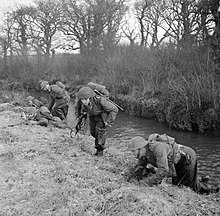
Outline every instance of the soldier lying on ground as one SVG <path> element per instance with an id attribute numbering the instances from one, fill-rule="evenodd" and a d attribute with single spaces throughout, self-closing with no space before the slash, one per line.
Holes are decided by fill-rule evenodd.
<path id="1" fill-rule="evenodd" d="M 196 192 L 201 193 L 219 192 L 219 186 L 214 186 L 212 187 L 206 183 L 208 183 L 208 178 L 204 178 L 200 183 L 197 179 L 197 157 L 195 152 L 192 148 L 182 145 L 176 143 L 174 138 L 170 137 L 165 134 L 161 135 L 155 133 L 150 135 L 147 141 L 142 137 L 138 136 L 131 139 L 131 141 L 129 144 L 128 149 L 133 152 L 135 156 L 138 160 L 138 162 L 135 168 L 136 176 L 139 180 L 143 178 L 144 171 L 149 163 L 156 167 L 154 174 L 142 180 L 147 184 L 151 186 L 152 185 L 156 185 L 161 183 L 164 177 L 172 177 L 172 184 L 179 186 L 182 185 L 189 187 Z"/>
<path id="2" fill-rule="evenodd" d="M 29 96 L 25 99 L 27 106 L 33 106 L 39 108 L 42 106 L 47 106 L 48 102 L 46 98 L 42 97 L 38 99 L 32 96 Z"/>
<path id="3" fill-rule="evenodd" d="M 23 116 L 22 114 L 23 119 L 28 120 L 32 120 L 37 121 L 37 124 L 43 126 L 48 126 L 49 123 L 58 127 L 60 126 L 61 128 L 62 123 L 61 119 L 58 117 L 53 117 L 49 110 L 45 105 L 47 104 L 47 100 L 44 98 L 39 98 L 39 101 L 38 99 L 31 96 L 29 96 L 26 98 L 26 102 L 29 107 L 27 107 L 24 111 Z"/>

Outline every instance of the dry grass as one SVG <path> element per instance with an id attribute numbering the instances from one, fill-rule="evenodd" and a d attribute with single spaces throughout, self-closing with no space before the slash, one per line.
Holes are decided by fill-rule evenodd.
<path id="1" fill-rule="evenodd" d="M 124 216 L 157 215 L 169 216 L 176 215 L 220 215 L 219 203 L 220 199 L 219 194 L 206 196 L 201 196 L 186 188 L 181 189 L 164 182 L 159 186 L 149 187 L 135 181 L 130 183 L 125 180 L 123 174 L 126 170 L 134 161 L 125 150 L 126 144 L 122 141 L 116 144 L 115 140 L 109 140 L 103 157 L 99 157 L 93 156 L 94 151 L 93 144 L 94 140 L 86 134 L 72 139 L 69 136 L 69 131 L 66 129 L 60 129 L 52 127 L 43 127 L 36 125 L 25 125 L 23 124 L 8 128 L 8 124 L 17 123 L 21 122 L 19 111 L 15 113 L 11 107 L 4 111 L 1 111 L 0 120 L 1 124 L 0 133 L 0 215 L 8 216 L 16 215 L 45 216 L 49 215 L 58 216 Z"/>

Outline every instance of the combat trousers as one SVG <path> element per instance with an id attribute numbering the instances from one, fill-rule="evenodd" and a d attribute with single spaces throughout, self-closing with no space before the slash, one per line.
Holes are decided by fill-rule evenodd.
<path id="1" fill-rule="evenodd" d="M 105 146 L 105 144 L 107 136 L 107 128 L 106 130 L 105 125 L 103 119 L 101 115 L 97 115 L 99 116 L 89 116 L 90 122 L 89 120 L 90 130 L 91 135 L 95 138 L 95 148 L 98 150 L 104 150 Z"/>
<path id="2" fill-rule="evenodd" d="M 182 148 L 183 152 L 187 155 L 182 155 L 179 161 L 175 166 L 177 176 L 172 178 L 172 182 L 173 184 L 178 186 L 183 185 L 190 188 L 195 191 L 198 191 L 197 178 L 197 157 L 195 152 L 192 148 L 188 147 L 184 147 Z"/>
<path id="3" fill-rule="evenodd" d="M 66 120 L 68 112 L 69 106 L 67 105 L 62 105 L 64 106 L 59 107 L 61 106 L 57 107 L 58 106 L 53 107 L 52 112 L 51 110 L 52 115 L 58 117 L 62 120 Z"/>
<path id="4" fill-rule="evenodd" d="M 211 192 L 212 187 L 207 184 L 208 183 L 200 182 L 199 182 L 197 178 L 197 157 L 195 151 L 191 148 L 186 146 L 182 148 L 183 152 L 187 155 L 182 155 L 179 161 L 175 166 L 177 176 L 172 178 L 172 182 L 173 184 L 178 186 L 183 185 L 187 187 L 189 187 L 194 191 L 198 193 L 207 193 Z"/>

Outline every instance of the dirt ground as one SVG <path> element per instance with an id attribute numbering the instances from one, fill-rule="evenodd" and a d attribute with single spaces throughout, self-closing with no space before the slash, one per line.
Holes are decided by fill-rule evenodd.
<path id="1" fill-rule="evenodd" d="M 7 104 L 0 105 L 0 216 L 50 216 L 72 216 L 128 216 L 151 215 L 171 216 L 176 215 L 192 216 L 197 215 L 220 215 L 220 193 L 211 195 L 199 195 L 186 188 L 177 188 L 164 181 L 160 186 L 149 187 L 135 181 L 127 182 L 123 175 L 125 171 L 134 161 L 128 153 L 124 151 L 125 145 L 123 142 L 117 143 L 112 139 L 108 139 L 107 146 L 103 157 L 94 157 L 93 138 L 85 133 L 73 138 L 69 137 L 69 129 L 62 129 L 52 126 L 44 127 L 37 125 L 33 122 L 26 124 L 22 123 L 20 108 Z"/>

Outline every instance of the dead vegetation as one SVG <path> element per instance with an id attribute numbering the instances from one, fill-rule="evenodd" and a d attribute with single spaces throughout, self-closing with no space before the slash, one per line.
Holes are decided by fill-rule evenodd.
<path id="1" fill-rule="evenodd" d="M 220 198 L 219 194 L 203 196 L 197 194 L 186 188 L 177 188 L 165 182 L 158 186 L 150 187 L 145 186 L 139 182 L 127 182 L 123 175 L 127 167 L 131 166 L 134 161 L 125 150 L 127 144 L 122 141 L 118 144 L 112 139 L 108 139 L 108 143 L 103 157 L 99 157 L 93 156 L 94 150 L 93 145 L 94 139 L 87 135 L 81 135 L 72 139 L 70 138 L 68 129 L 60 129 L 52 126 L 46 127 L 22 124 L 20 117 L 19 108 L 14 109 L 11 105 L 0 112 L 0 183 L 0 215 L 8 216 L 16 215 L 45 216 L 49 215 L 58 216 L 128 216 L 151 215 L 171 216 L 178 215 L 203 215 L 220 215 Z M 8 127 L 12 122 L 14 126 Z"/>

